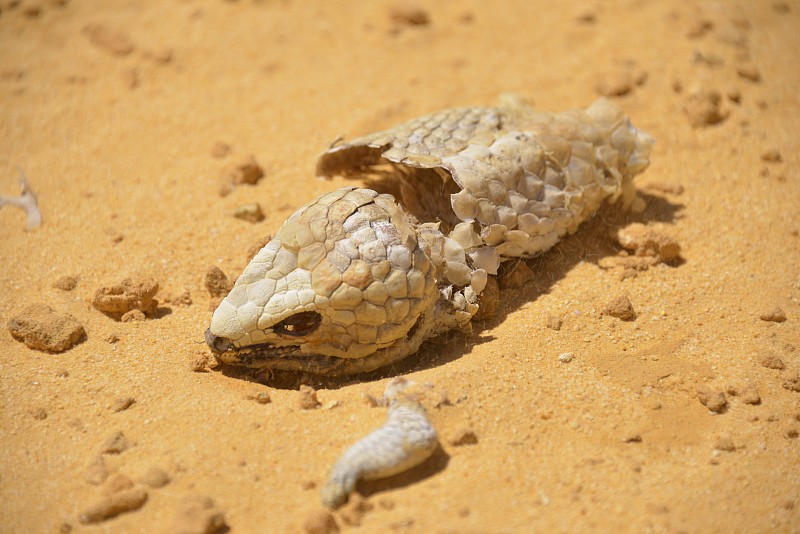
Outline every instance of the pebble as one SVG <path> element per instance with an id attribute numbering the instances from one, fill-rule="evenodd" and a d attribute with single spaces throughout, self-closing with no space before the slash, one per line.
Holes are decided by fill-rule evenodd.
<path id="1" fill-rule="evenodd" d="M 201 354 L 195 358 L 192 362 L 191 369 L 194 372 L 208 372 L 209 355 L 205 354 Z"/>
<path id="2" fill-rule="evenodd" d="M 796 373 L 790 375 L 786 378 L 782 384 L 782 387 L 787 390 L 796 392 L 800 392 L 800 374 Z"/>
<path id="3" fill-rule="evenodd" d="M 64 291 L 70 291 L 74 290 L 77 286 L 78 282 L 78 277 L 65 275 L 58 278 L 52 283 L 52 287 Z"/>
<path id="4" fill-rule="evenodd" d="M 785 430 L 784 435 L 787 439 L 794 439 L 798 438 L 799 433 L 797 429 L 793 428 L 788 428 L 790 429 Z"/>
<path id="5" fill-rule="evenodd" d="M 115 399 L 111 406 L 112 412 L 117 413 L 126 410 L 132 406 L 137 401 L 132 397 L 126 396 Z"/>
<path id="6" fill-rule="evenodd" d="M 390 19 L 397 24 L 411 26 L 424 26 L 430 24 L 430 16 L 426 11 L 416 6 L 402 5 L 397 5 L 392 7 L 389 13 Z"/>
<path id="7" fill-rule="evenodd" d="M 762 152 L 760 157 L 762 161 L 770 163 L 779 163 L 783 161 L 781 153 L 779 149 L 775 148 L 771 148 Z"/>
<path id="8" fill-rule="evenodd" d="M 101 447 L 100 452 L 106 454 L 119 454 L 127 450 L 130 446 L 129 442 L 123 433 L 119 431 L 107 439 Z"/>
<path id="9" fill-rule="evenodd" d="M 192 305 L 193 301 L 192 301 L 190 292 L 187 289 L 179 293 L 170 295 L 170 296 L 165 298 L 165 302 L 167 302 L 176 306 L 187 307 Z"/>
<path id="10" fill-rule="evenodd" d="M 621 295 L 606 304 L 603 310 L 603 314 L 617 318 L 623 321 L 632 321 L 636 319 L 636 313 L 631 302 L 627 296 Z"/>
<path id="11" fill-rule="evenodd" d="M 564 363 L 568 363 L 572 361 L 573 360 L 575 356 L 573 352 L 566 352 L 568 353 L 564 353 L 560 354 L 558 358 L 560 362 Z"/>
<path id="12" fill-rule="evenodd" d="M 81 522 L 85 524 L 98 523 L 114 517 L 123 513 L 137 510 L 143 506 L 147 500 L 148 496 L 146 490 L 139 488 L 129 489 L 103 498 L 87 508 L 80 514 L 79 518 Z"/>
<path id="13" fill-rule="evenodd" d="M 699 90 L 687 96 L 684 102 L 683 110 L 687 117 L 691 126 L 695 128 L 718 124 L 728 118 L 729 113 L 721 108 L 722 97 L 719 91 L 715 90 Z"/>
<path id="14" fill-rule="evenodd" d="M 126 323 L 131 322 L 141 322 L 146 320 L 145 314 L 141 310 L 135 309 L 127 312 L 123 314 L 120 318 L 120 322 Z"/>
<path id="15" fill-rule="evenodd" d="M 70 314 L 58 312 L 44 304 L 34 304 L 27 307 L 8 321 L 8 328 L 12 336 L 30 348 L 48 352 L 64 352 L 80 342 L 87 336 L 83 326 Z"/>
<path id="16" fill-rule="evenodd" d="M 257 401 L 256 402 L 263 405 L 267 404 L 271 402 L 271 398 L 268 392 L 260 392 L 253 398 Z"/>
<path id="17" fill-rule="evenodd" d="M 759 82 L 761 79 L 760 71 L 754 64 L 748 62 L 736 66 L 737 73 L 740 77 L 749 81 L 755 82 Z"/>
<path id="18" fill-rule="evenodd" d="M 457 447 L 469 445 L 474 445 L 478 443 L 478 438 L 474 431 L 470 427 L 465 427 L 459 429 L 452 434 L 448 440 L 448 443 L 452 446 Z"/>
<path id="19" fill-rule="evenodd" d="M 220 177 L 222 185 L 219 191 L 220 195 L 224 196 L 231 192 L 237 185 L 247 184 L 254 185 L 265 176 L 264 171 L 252 155 L 241 157 L 236 161 L 224 168 Z"/>
<path id="20" fill-rule="evenodd" d="M 325 510 L 316 510 L 307 516 L 303 524 L 303 532 L 306 534 L 334 534 L 340 532 L 340 530 L 332 514 Z"/>
<path id="21" fill-rule="evenodd" d="M 234 284 L 230 282 L 224 272 L 218 266 L 210 266 L 207 270 L 203 279 L 203 283 L 210 296 L 216 298 L 223 298 L 229 293 Z"/>
<path id="22" fill-rule="evenodd" d="M 712 412 L 719 413 L 723 411 L 727 405 L 727 400 L 724 392 L 712 390 L 706 387 L 697 388 L 697 399 Z"/>
<path id="23" fill-rule="evenodd" d="M 623 248 L 633 251 L 636 256 L 653 258 L 657 262 L 669 263 L 679 258 L 681 249 L 680 244 L 671 236 L 655 228 L 639 223 L 633 223 L 617 231 L 614 237 Z"/>
<path id="24" fill-rule="evenodd" d="M 139 482 L 155 489 L 163 487 L 171 482 L 170 476 L 163 470 L 157 467 L 150 467 L 147 471 L 138 478 Z"/>
<path id="25" fill-rule="evenodd" d="M 252 203 L 250 204 L 242 205 L 235 209 L 233 216 L 236 218 L 252 223 L 257 223 L 262 221 L 266 218 L 259 203 Z"/>
<path id="26" fill-rule="evenodd" d="M 624 434 L 622 438 L 622 442 L 627 443 L 640 443 L 642 440 L 641 433 L 633 431 Z"/>
<path id="27" fill-rule="evenodd" d="M 781 323 L 787 320 L 785 313 L 781 308 L 776 306 L 774 309 L 765 312 L 760 315 L 760 319 L 767 322 L 774 322 Z"/>
<path id="28" fill-rule="evenodd" d="M 305 385 L 301 385 L 299 390 L 300 394 L 299 405 L 301 409 L 306 410 L 316 409 L 321 405 L 317 398 L 316 392 L 311 386 Z"/>
<path id="29" fill-rule="evenodd" d="M 775 352 L 771 350 L 767 349 L 763 349 L 758 353 L 757 358 L 760 365 L 767 368 L 771 369 L 782 370 L 785 368 L 785 364 L 779 355 Z"/>
<path id="30" fill-rule="evenodd" d="M 224 513 L 218 509 L 210 497 L 197 495 L 192 495 L 183 498 L 178 506 L 174 516 L 171 528 L 166 531 L 167 534 L 212 534 L 223 529 L 226 525 Z"/>
<path id="31" fill-rule="evenodd" d="M 739 392 L 739 397 L 743 403 L 753 405 L 757 405 L 761 403 L 760 395 L 756 386 L 752 383 L 747 383 Z"/>
<path id="32" fill-rule="evenodd" d="M 560 331 L 563 325 L 563 320 L 557 316 L 549 315 L 546 322 L 546 327 L 553 330 Z"/>
<path id="33" fill-rule="evenodd" d="M 726 436 L 727 437 L 719 437 L 715 443 L 713 448 L 716 450 L 728 452 L 733 452 L 736 450 L 736 446 L 731 438 Z"/>

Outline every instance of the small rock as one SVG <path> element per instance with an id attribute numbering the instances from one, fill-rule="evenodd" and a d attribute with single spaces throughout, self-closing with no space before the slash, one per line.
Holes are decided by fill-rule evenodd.
<path id="1" fill-rule="evenodd" d="M 145 314 L 141 310 L 135 309 L 127 312 L 123 314 L 120 318 L 120 322 L 126 323 L 129 322 L 141 322 L 146 320 Z"/>
<path id="2" fill-rule="evenodd" d="M 636 256 L 653 258 L 657 262 L 669 263 L 679 258 L 681 249 L 679 244 L 675 239 L 659 230 L 639 223 L 633 223 L 617 231 L 615 237 L 618 243 L 624 248 L 635 252 Z"/>
<path id="3" fill-rule="evenodd" d="M 31 414 L 35 420 L 42 420 L 46 419 L 48 415 L 46 410 L 43 408 L 37 408 L 32 410 L 31 409 Z"/>
<path id="4" fill-rule="evenodd" d="M 72 315 L 57 312 L 45 304 L 34 304 L 27 307 L 8 321 L 8 328 L 12 336 L 30 348 L 48 352 L 62 352 L 68 350 L 85 338 L 86 334 L 84 328 Z"/>
<path id="5" fill-rule="evenodd" d="M 228 155 L 231 151 L 231 147 L 229 144 L 219 141 L 217 141 L 214 145 L 211 150 L 211 155 L 215 158 L 223 158 Z"/>
<path id="6" fill-rule="evenodd" d="M 201 354 L 194 359 L 191 366 L 191 370 L 194 372 L 208 372 L 209 355 L 205 354 Z"/>
<path id="7" fill-rule="evenodd" d="M 375 507 L 358 493 L 355 492 L 350 495 L 346 504 L 339 509 L 339 516 L 346 525 L 353 526 L 360 526 L 364 516 Z"/>
<path id="8" fill-rule="evenodd" d="M 630 431 L 625 433 L 622 438 L 622 442 L 627 443 L 639 443 L 643 440 L 639 432 Z"/>
<path id="9" fill-rule="evenodd" d="M 697 399 L 712 412 L 719 413 L 724 410 L 727 405 L 727 400 L 723 391 L 714 391 L 705 387 L 697 388 Z"/>
<path id="10" fill-rule="evenodd" d="M 300 394 L 300 398 L 299 403 L 301 409 L 306 410 L 315 409 L 319 407 L 320 403 L 317 398 L 316 392 L 311 386 L 305 385 L 301 385 L 299 389 Z"/>
<path id="11" fill-rule="evenodd" d="M 761 153 L 761 160 L 770 163 L 778 163 L 783 162 L 781 152 L 776 148 L 770 148 Z"/>
<path id="12" fill-rule="evenodd" d="M 636 314 L 631 302 L 630 301 L 627 296 L 621 295 L 606 304 L 603 310 L 603 314 L 625 321 L 632 321 L 636 318 Z"/>
<path id="13" fill-rule="evenodd" d="M 497 316 L 500 305 L 500 287 L 495 276 L 489 276 L 485 287 L 479 297 L 479 309 L 472 319 L 477 321 L 490 320 Z"/>
<path id="14" fill-rule="evenodd" d="M 332 514 L 326 510 L 316 510 L 307 516 L 303 524 L 303 532 L 306 534 L 334 534 L 340 532 L 340 530 Z"/>
<path id="15" fill-rule="evenodd" d="M 525 261 L 521 260 L 517 260 L 506 270 L 498 277 L 498 283 L 502 289 L 513 289 L 520 288 L 535 278 L 535 275 Z"/>
<path id="16" fill-rule="evenodd" d="M 192 301 L 190 292 L 187 289 L 181 292 L 170 296 L 165 298 L 165 302 L 172 304 L 176 306 L 187 307 L 192 305 L 193 301 Z"/>
<path id="17" fill-rule="evenodd" d="M 729 100 L 734 103 L 739 104 L 741 103 L 741 93 L 738 89 L 734 88 L 729 88 L 731 89 L 728 89 L 726 94 Z"/>
<path id="18" fill-rule="evenodd" d="M 240 206 L 234 211 L 233 216 L 236 218 L 252 223 L 257 223 L 262 221 L 266 218 L 259 203 L 253 203 Z"/>
<path id="19" fill-rule="evenodd" d="M 568 353 L 564 353 L 560 354 L 558 358 L 560 362 L 564 363 L 568 363 L 572 361 L 573 360 L 575 356 L 573 352 L 566 352 Z"/>
<path id="20" fill-rule="evenodd" d="M 116 398 L 111 407 L 112 412 L 117 413 L 126 410 L 130 407 L 136 402 L 134 398 L 129 396 Z"/>
<path id="21" fill-rule="evenodd" d="M 779 370 L 783 370 L 785 368 L 785 364 L 779 355 L 775 352 L 771 350 L 767 349 L 763 349 L 758 353 L 757 358 L 760 365 L 767 368 Z"/>
<path id="22" fill-rule="evenodd" d="M 547 319 L 546 324 L 547 328 L 557 331 L 561 330 L 563 324 L 563 320 L 557 316 L 550 315 Z"/>
<path id="23" fill-rule="evenodd" d="M 52 283 L 52 287 L 64 291 L 70 291 L 74 290 L 77 286 L 78 282 L 78 277 L 65 275 L 58 278 Z"/>
<path id="24" fill-rule="evenodd" d="M 257 401 L 256 402 L 263 405 L 267 404 L 271 402 L 271 398 L 268 392 L 260 392 L 253 398 Z"/>
<path id="25" fill-rule="evenodd" d="M 796 392 L 800 392 L 800 374 L 796 373 L 790 375 L 786 378 L 782 384 L 782 387 L 787 390 Z"/>
<path id="26" fill-rule="evenodd" d="M 785 313 L 781 308 L 776 306 L 773 310 L 765 312 L 760 315 L 760 319 L 764 321 L 781 323 L 787 320 Z"/>
<path id="27" fill-rule="evenodd" d="M 456 447 L 468 445 L 474 445 L 478 443 L 478 438 L 474 431 L 470 428 L 466 427 L 458 430 L 452 434 L 448 440 L 449 444 Z"/>
<path id="28" fill-rule="evenodd" d="M 717 124 L 722 122 L 728 117 L 729 113 L 721 108 L 722 97 L 719 91 L 713 90 L 709 91 L 698 91 L 693 93 L 686 97 L 683 108 L 691 126 L 697 128 Z"/>
<path id="29" fill-rule="evenodd" d="M 113 316 L 121 316 L 136 309 L 145 315 L 154 311 L 158 304 L 154 297 L 159 288 L 159 284 L 151 278 L 143 278 L 135 279 L 127 278 L 117 285 L 102 287 L 95 292 L 91 304 L 100 311 Z M 134 319 L 134 316 L 129 316 L 129 320 Z"/>
<path id="30" fill-rule="evenodd" d="M 106 454 L 119 454 L 128 449 L 130 445 L 127 439 L 121 431 L 108 438 L 101 447 L 100 452 Z"/>
<path id="31" fill-rule="evenodd" d="M 418 7 L 401 4 L 391 8 L 389 15 L 391 20 L 396 23 L 401 25 L 416 26 L 422 26 L 430 24 L 430 18 L 427 12 Z"/>
<path id="32" fill-rule="evenodd" d="M 729 437 L 721 437 L 717 439 L 714 445 L 714 449 L 716 450 L 728 452 L 733 452 L 736 450 L 736 446 L 734 445 L 733 440 Z"/>
<path id="33" fill-rule="evenodd" d="M 119 335 L 115 334 L 109 334 L 105 339 L 105 341 L 111 344 L 114 344 L 120 341 Z"/>
<path id="34" fill-rule="evenodd" d="M 637 84 L 634 75 L 625 70 L 608 73 L 596 84 L 595 89 L 601 95 L 607 97 L 617 97 L 626 95 L 632 91 Z"/>
<path id="35" fill-rule="evenodd" d="M 219 298 L 223 298 L 229 293 L 234 284 L 230 282 L 224 272 L 218 266 L 210 266 L 206 272 L 203 280 L 204 286 L 211 297 Z"/>
<path id="36" fill-rule="evenodd" d="M 92 485 L 101 485 L 109 477 L 109 472 L 105 465 L 105 462 L 102 455 L 97 455 L 90 461 L 85 470 L 84 478 L 86 482 Z"/>
<path id="37" fill-rule="evenodd" d="M 796 439 L 800 434 L 797 429 L 793 428 L 789 428 L 784 432 L 784 436 L 788 439 Z"/>
<path id="38" fill-rule="evenodd" d="M 759 82 L 761 79 L 760 71 L 754 64 L 748 62 L 736 66 L 737 74 L 742 78 L 754 82 Z"/>
<path id="39" fill-rule="evenodd" d="M 224 515 L 215 505 L 212 499 L 206 496 L 187 496 L 181 502 L 176 511 L 171 528 L 165 532 L 172 534 L 212 534 L 226 526 Z"/>
<path id="40" fill-rule="evenodd" d="M 136 510 L 142 507 L 147 500 L 148 496 L 147 492 L 141 488 L 136 488 L 105 497 L 83 511 L 79 517 L 80 521 L 85 524 L 98 523 L 114 517 L 122 513 Z"/>
<path id="41" fill-rule="evenodd" d="M 109 496 L 133 488 L 133 481 L 125 475 L 120 473 L 116 473 L 109 478 L 103 487 L 102 490 L 103 495 Z"/>
<path id="42" fill-rule="evenodd" d="M 224 169 L 221 175 L 221 179 L 223 183 L 235 186 L 245 184 L 254 185 L 265 175 L 263 170 L 252 155 L 240 158 L 236 161 Z"/>
<path id="43" fill-rule="evenodd" d="M 137 480 L 141 483 L 155 489 L 163 487 L 171 482 L 169 475 L 163 470 L 157 467 L 151 467 Z"/>
<path id="44" fill-rule="evenodd" d="M 756 405 L 760 404 L 761 400 L 760 395 L 756 386 L 752 383 L 747 383 L 739 392 L 740 399 L 743 403 L 752 405 Z"/>

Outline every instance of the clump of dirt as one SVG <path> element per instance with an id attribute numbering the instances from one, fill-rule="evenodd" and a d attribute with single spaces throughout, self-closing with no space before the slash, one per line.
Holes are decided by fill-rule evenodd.
<path id="1" fill-rule="evenodd" d="M 30 348 L 43 351 L 59 353 L 68 350 L 86 337 L 86 333 L 83 326 L 70 314 L 57 312 L 52 308 L 44 304 L 34 304 L 27 307 L 9 320 L 8 327 L 12 336 Z"/>
<path id="2" fill-rule="evenodd" d="M 127 278 L 117 285 L 107 286 L 97 289 L 92 299 L 92 305 L 98 310 L 119 320 L 130 311 L 137 310 L 146 316 L 154 312 L 159 302 L 153 298 L 159 290 L 159 283 L 150 278 L 133 279 Z"/>

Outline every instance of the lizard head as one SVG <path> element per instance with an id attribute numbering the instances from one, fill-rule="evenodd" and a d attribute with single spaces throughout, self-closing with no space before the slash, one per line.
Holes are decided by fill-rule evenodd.
<path id="1" fill-rule="evenodd" d="M 286 221 L 277 234 L 251 261 L 214 313 L 204 339 L 221 363 L 260 368 L 298 370 L 322 374 L 347 374 L 371 370 L 417 350 L 427 327 L 419 328 L 436 304 L 438 292 L 431 260 L 419 245 L 413 225 L 393 197 L 370 190 L 347 187 L 322 196 L 301 208 Z"/>

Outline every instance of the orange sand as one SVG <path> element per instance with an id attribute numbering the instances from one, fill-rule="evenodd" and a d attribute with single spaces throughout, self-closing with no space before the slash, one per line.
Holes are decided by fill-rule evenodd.
<path id="1" fill-rule="evenodd" d="M 354 528 L 337 512 L 339 526 L 351 532 L 759 532 L 800 530 L 800 393 L 790 390 L 800 368 L 800 114 L 800 1 L 653 2 L 640 0 L 540 2 L 419 2 L 431 21 L 419 26 L 395 20 L 390 1 L 189 0 L 173 1 L 0 1 L 0 195 L 17 194 L 16 165 L 22 166 L 38 196 L 45 224 L 25 233 L 23 212 L 8 206 L 0 214 L 0 532 L 159 532 L 167 530 L 186 495 L 210 496 L 233 533 L 297 532 L 320 507 L 318 492 L 329 467 L 346 446 L 383 422 L 384 410 L 367 407 L 363 395 L 379 395 L 392 372 L 445 389 L 453 405 L 429 409 L 441 436 L 442 451 L 412 473 L 360 487 L 372 508 Z M 650 168 L 637 182 L 649 208 L 629 220 L 659 223 L 682 244 L 682 263 L 656 266 L 623 281 L 621 267 L 608 266 L 620 249 L 606 236 L 612 221 L 593 223 L 543 258 L 530 262 L 537 279 L 505 297 L 499 317 L 470 337 L 456 334 L 430 344 L 403 367 L 367 378 L 315 384 L 321 404 L 339 401 L 334 409 L 300 410 L 298 389 L 258 384 L 247 373 L 192 372 L 192 362 L 207 352 L 202 335 L 211 317 L 202 274 L 213 264 L 235 277 L 245 265 L 247 247 L 275 230 L 301 204 L 344 183 L 314 177 L 314 158 L 342 133 L 350 138 L 444 107 L 492 104 L 503 91 L 524 94 L 542 111 L 589 105 L 601 91 L 628 93 L 615 98 L 638 126 L 658 140 Z M 107 439 L 122 430 L 131 446 L 119 455 L 104 455 L 106 468 L 138 480 L 151 466 L 165 470 L 172 482 L 160 489 L 149 489 L 144 507 L 91 527 L 79 523 L 78 515 L 102 497 L 103 489 L 86 482 L 87 469 Z M 33 351 L 11 337 L 5 323 L 25 305 L 42 302 L 76 317 L 87 329 L 87 341 L 60 355 Z M 189 290 L 193 305 L 161 304 L 169 310 L 144 322 L 117 322 L 88 304 L 95 290 L 130 276 L 150 276 L 160 283 L 159 299 Z M 220 198 L 218 174 L 231 160 L 253 154 L 268 176 Z M 720 91 L 723 122 L 693 128 L 683 109 L 695 89 Z M 638 316 L 626 323 L 601 313 L 607 302 L 627 294 Z M 259 201 L 267 219 L 254 225 L 231 216 L 237 206 Z M 698 399 L 698 388 L 726 395 L 727 409 L 714 415 Z M 449 441 L 467 428 L 476 433 L 477 445 L 453 446 Z M 762 366 L 758 355 L 768 349 L 784 362 L 784 370 Z M 63 274 L 80 277 L 73 292 L 50 287 Z M 782 324 L 758 318 L 778 305 L 788 317 Z M 218 141 L 232 145 L 231 156 L 211 155 Z M 758 390 L 761 404 L 743 403 L 746 388 Z M 111 408 L 123 396 L 136 402 L 119 413 Z M 266 390 L 273 399 L 267 405 L 248 398 Z M 763 161 L 761 155 L 777 148 L 782 161 Z M 563 319 L 561 330 L 546 327 L 550 315 Z M 684 193 L 663 192 L 664 184 L 684 186 Z"/>

